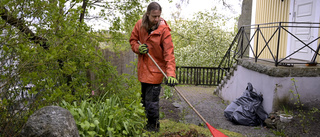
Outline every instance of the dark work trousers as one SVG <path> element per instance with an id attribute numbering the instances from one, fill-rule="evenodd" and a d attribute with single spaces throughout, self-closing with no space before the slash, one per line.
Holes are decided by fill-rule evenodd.
<path id="1" fill-rule="evenodd" d="M 155 130 L 159 129 L 160 124 L 159 121 L 159 97 L 161 89 L 161 85 L 159 84 L 155 84 L 141 83 L 141 87 L 142 95 L 141 94 L 142 99 L 142 103 L 145 108 L 146 115 L 148 120 L 147 128 L 151 128 L 151 130 Z"/>

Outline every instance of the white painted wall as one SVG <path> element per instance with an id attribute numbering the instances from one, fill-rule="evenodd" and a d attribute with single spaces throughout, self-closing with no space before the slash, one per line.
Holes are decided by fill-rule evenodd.
<path id="1" fill-rule="evenodd" d="M 281 98 L 290 95 L 290 89 L 294 91 L 294 87 L 292 85 L 293 82 L 291 80 L 293 77 L 272 77 L 265 74 L 259 73 L 248 69 L 238 65 L 236 70 L 235 70 L 233 75 L 222 88 L 219 95 L 223 100 L 231 102 L 242 96 L 242 95 L 246 88 L 249 81 L 252 84 L 255 92 L 262 94 L 264 99 L 263 104 L 264 110 L 268 113 L 272 112 L 273 108 L 273 102 L 276 97 Z M 297 84 L 299 95 L 300 93 L 302 103 L 318 103 L 320 98 L 320 77 L 294 77 L 296 81 L 296 86 Z M 277 92 L 274 90 L 277 89 Z"/>

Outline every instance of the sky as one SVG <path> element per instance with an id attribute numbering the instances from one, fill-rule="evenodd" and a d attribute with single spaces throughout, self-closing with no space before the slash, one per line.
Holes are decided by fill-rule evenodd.
<path id="1" fill-rule="evenodd" d="M 231 5 L 231 9 L 230 9 L 226 7 L 222 4 L 221 0 L 190 0 L 187 4 L 186 2 L 182 5 L 180 18 L 181 17 L 185 19 L 192 19 L 193 15 L 198 12 L 201 11 L 208 11 L 215 7 L 216 7 L 218 13 L 219 13 L 228 17 L 232 18 L 226 23 L 225 28 L 231 31 L 232 31 L 233 27 L 236 22 L 237 21 L 233 19 L 241 14 L 241 8 L 242 0 L 224 0 L 228 3 L 227 4 Z M 175 3 L 182 1 L 180 0 L 172 0 L 172 3 L 169 3 L 168 0 L 158 0 L 160 1 L 156 1 L 162 6 L 162 14 L 161 16 L 166 20 L 170 20 L 172 19 L 171 14 L 173 11 L 177 10 Z M 184 1 L 188 1 L 189 0 L 184 0 Z"/>
<path id="2" fill-rule="evenodd" d="M 226 2 L 232 6 L 233 11 L 223 6 L 221 0 L 189 0 L 189 1 L 189 3 L 184 3 L 181 9 L 181 16 L 184 18 L 191 18 L 193 14 L 198 12 L 201 11 L 205 11 L 215 7 L 216 5 L 218 13 L 224 14 L 225 15 L 229 17 L 235 17 L 240 15 L 241 11 L 241 1 L 243 0 L 226 0 Z M 168 0 L 159 0 L 158 2 L 162 7 L 162 17 L 166 18 L 170 18 L 171 15 L 169 14 L 173 11 L 176 10 L 175 3 L 176 3 L 182 0 L 171 0 L 174 2 L 170 3 L 169 4 Z M 188 0 L 184 0 L 184 1 L 188 1 Z"/>
<path id="3" fill-rule="evenodd" d="M 215 7 L 216 5 L 217 11 L 217 12 L 231 18 L 236 17 L 238 17 L 241 13 L 241 6 L 242 0 L 225 0 L 227 3 L 231 5 L 232 10 L 231 10 L 227 8 L 222 4 L 221 0 L 183 0 L 184 4 L 182 6 L 180 11 L 181 13 L 180 17 L 184 18 L 185 19 L 192 19 L 193 15 L 194 14 L 200 11 L 205 11 Z M 166 21 L 173 20 L 171 16 L 171 13 L 177 10 L 176 6 L 176 3 L 183 1 L 181 0 L 174 0 L 170 3 L 166 0 L 159 0 L 155 2 L 158 2 L 162 7 L 162 12 L 161 17 L 163 17 Z M 90 25 L 93 25 L 95 30 L 102 29 L 108 29 L 108 23 L 104 22 L 88 21 L 90 22 L 86 22 Z M 226 27 L 230 29 L 234 26 L 235 20 L 229 20 L 227 24 L 226 23 Z M 145 10 L 148 3 L 147 4 L 146 2 L 144 11 Z M 185 2 L 188 1 L 188 3 Z"/>

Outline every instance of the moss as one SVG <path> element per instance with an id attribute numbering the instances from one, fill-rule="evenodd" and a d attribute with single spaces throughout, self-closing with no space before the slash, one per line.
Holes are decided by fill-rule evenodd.
<path id="1" fill-rule="evenodd" d="M 187 124 L 176 122 L 166 119 L 164 120 L 160 120 L 161 125 L 160 128 L 160 132 L 158 133 L 146 133 L 149 135 L 162 137 L 160 136 L 169 136 L 178 135 L 182 136 L 189 135 L 201 137 L 211 137 L 212 135 L 208 128 L 191 124 Z M 230 137 L 242 137 L 243 135 L 239 133 L 233 132 L 223 129 L 217 129 L 226 135 Z"/>

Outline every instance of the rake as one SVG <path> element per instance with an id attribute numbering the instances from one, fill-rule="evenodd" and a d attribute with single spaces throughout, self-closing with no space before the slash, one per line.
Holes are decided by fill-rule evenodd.
<path id="1" fill-rule="evenodd" d="M 174 88 L 178 93 L 184 100 L 192 109 L 200 118 L 205 124 L 206 122 L 206 124 L 209 129 L 211 133 L 214 137 L 227 137 L 226 135 L 221 132 L 210 125 L 200 114 L 193 106 L 185 97 L 182 93 L 182 91 L 181 93 L 175 85 Z M 148 53 L 147 54 L 149 57 L 153 62 L 166 78 L 167 80 L 168 78 L 168 77 L 155 61 L 152 56 Z M 141 45 L 140 41 L 137 42 Z"/>

